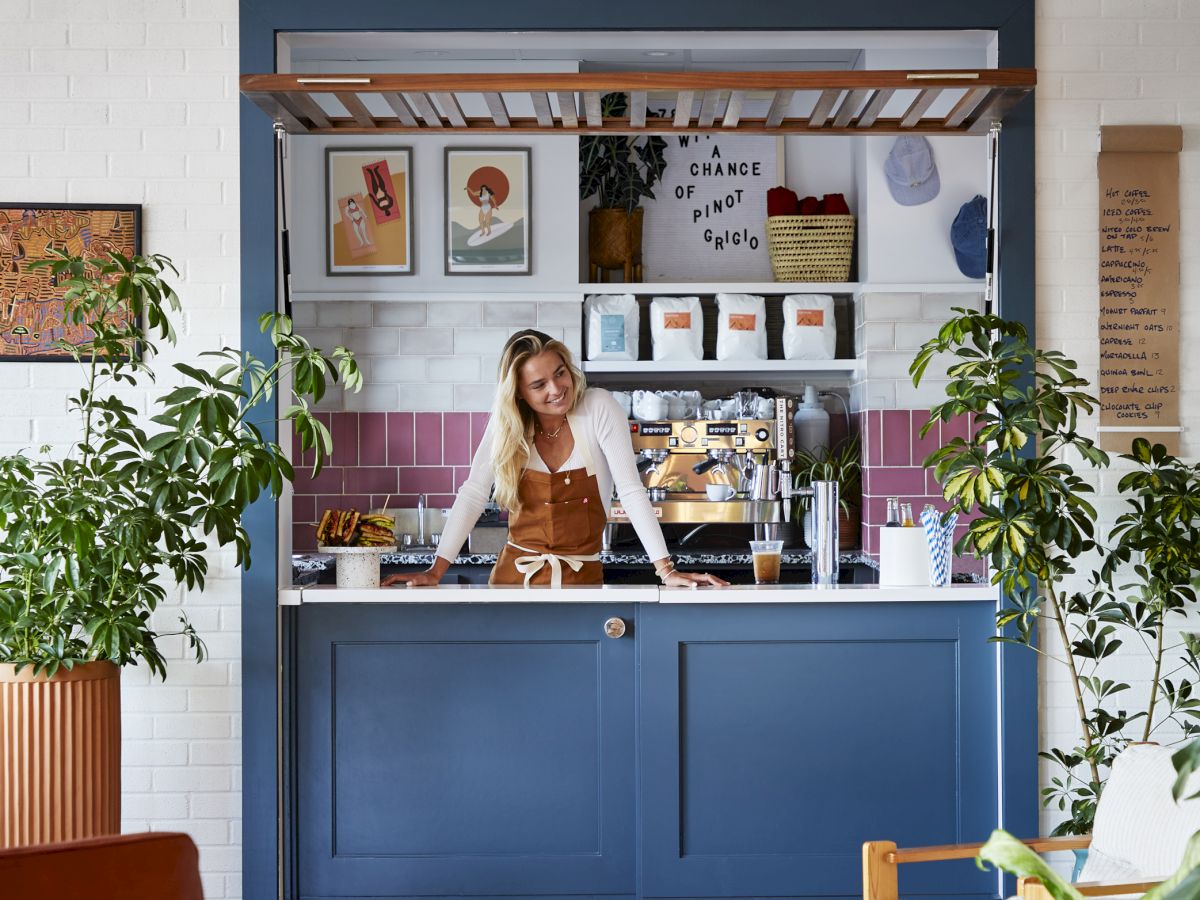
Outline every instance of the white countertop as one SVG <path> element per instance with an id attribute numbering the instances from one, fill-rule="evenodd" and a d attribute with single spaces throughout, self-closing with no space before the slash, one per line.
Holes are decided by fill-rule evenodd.
<path id="1" fill-rule="evenodd" d="M 626 585 L 567 587 L 556 590 L 544 587 L 494 586 L 484 585 L 442 585 L 431 587 L 400 586 L 374 589 L 340 589 L 333 585 L 320 585 L 280 590 L 279 605 L 297 605 L 315 603 L 467 603 L 650 602 L 673 603 L 804 603 L 948 601 L 996 601 L 998 588 L 985 584 L 958 584 L 937 588 L 925 586 L 897 587 L 862 584 L 819 586 L 801 584 L 710 587 L 692 589 Z"/>

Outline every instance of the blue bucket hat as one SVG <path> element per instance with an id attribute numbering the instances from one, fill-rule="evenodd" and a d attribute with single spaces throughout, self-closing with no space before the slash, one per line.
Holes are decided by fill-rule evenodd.
<path id="1" fill-rule="evenodd" d="M 898 136 L 885 162 L 884 169 L 888 186 L 893 197 L 899 205 L 910 206 L 922 204 L 936 197 L 940 189 L 940 181 L 930 145 L 925 136 Z"/>
<path id="2" fill-rule="evenodd" d="M 961 206 L 951 226 L 950 237 L 957 264 L 962 274 L 970 278 L 982 278 L 986 275 L 987 253 L 987 200 L 981 195 L 977 195 Z"/>

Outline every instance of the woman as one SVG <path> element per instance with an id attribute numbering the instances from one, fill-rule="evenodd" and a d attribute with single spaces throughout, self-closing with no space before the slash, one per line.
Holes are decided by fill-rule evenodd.
<path id="1" fill-rule="evenodd" d="M 710 574 L 692 574 L 676 571 L 637 469 L 625 414 L 606 390 L 588 389 L 565 344 L 533 329 L 514 334 L 504 347 L 492 417 L 446 522 L 433 565 L 425 572 L 387 576 L 383 584 L 437 585 L 456 556 L 487 501 L 494 484 L 496 501 L 510 511 L 509 538 L 488 580 L 493 585 L 599 585 L 604 581 L 599 556 L 613 484 L 663 584 L 675 586 L 724 585 L 728 583 Z"/>

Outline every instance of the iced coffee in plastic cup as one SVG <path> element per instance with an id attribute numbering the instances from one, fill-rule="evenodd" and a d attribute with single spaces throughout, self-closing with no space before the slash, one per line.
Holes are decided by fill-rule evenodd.
<path id="1" fill-rule="evenodd" d="M 779 583 L 781 564 L 782 540 L 750 541 L 755 582 L 759 584 L 775 584 Z"/>

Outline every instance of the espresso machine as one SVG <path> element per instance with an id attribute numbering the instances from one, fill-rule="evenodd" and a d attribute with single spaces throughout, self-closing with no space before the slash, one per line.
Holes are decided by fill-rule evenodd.
<path id="1" fill-rule="evenodd" d="M 774 418 L 683 419 L 648 422 L 631 421 L 629 425 L 638 468 L 662 525 L 746 524 L 755 526 L 756 535 L 765 535 L 787 519 L 783 487 L 790 488 L 790 469 L 794 447 L 792 423 L 796 400 L 791 397 L 777 397 Z M 628 521 L 619 502 L 610 511 L 610 522 Z"/>

